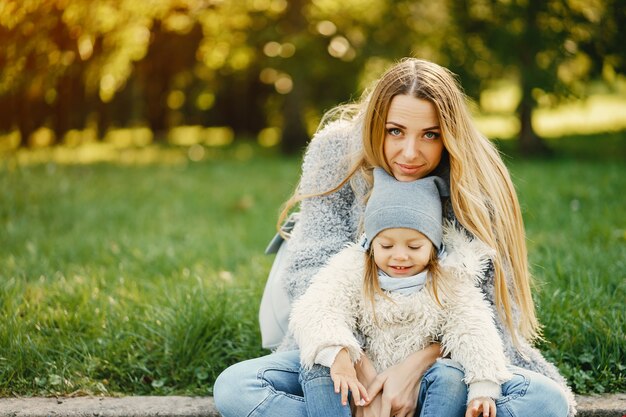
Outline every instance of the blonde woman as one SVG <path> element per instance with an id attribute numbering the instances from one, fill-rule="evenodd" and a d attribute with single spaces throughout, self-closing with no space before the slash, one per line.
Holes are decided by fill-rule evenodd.
<path id="1" fill-rule="evenodd" d="M 531 344 L 540 334 L 532 298 L 522 215 L 513 184 L 496 148 L 477 130 L 467 108 L 466 99 L 454 77 L 447 69 L 428 61 L 410 58 L 395 64 L 380 78 L 358 104 L 335 109 L 311 141 L 305 155 L 300 182 L 295 195 L 287 203 L 286 210 L 299 203 L 300 218 L 287 243 L 287 265 L 283 277 L 285 288 L 294 301 L 304 293 L 313 277 L 329 258 L 359 236 L 366 202 L 371 188 L 373 167 L 380 167 L 400 181 L 411 181 L 431 175 L 442 177 L 449 185 L 450 197 L 442 200 L 444 217 L 495 250 L 493 261 L 484 274 L 480 287 L 493 310 L 507 360 L 519 368 L 509 385 L 521 399 L 514 408 L 502 402 L 510 415 L 558 416 L 575 415 L 574 398 L 563 377 Z M 379 373 L 367 390 L 380 393 L 357 412 L 367 416 L 376 414 L 374 410 L 391 409 L 392 416 L 463 416 L 467 397 L 463 370 L 436 359 L 441 355 L 440 346 L 435 343 L 410 355 L 401 362 Z M 293 337 L 287 336 L 276 353 L 232 365 L 219 376 L 214 388 L 215 403 L 223 416 L 308 416 L 299 380 L 299 354 Z M 503 392 L 504 401 L 512 396 Z"/>

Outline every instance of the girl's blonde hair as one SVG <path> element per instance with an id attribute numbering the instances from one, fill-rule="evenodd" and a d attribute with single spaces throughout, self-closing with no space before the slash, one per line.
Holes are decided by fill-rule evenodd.
<path id="1" fill-rule="evenodd" d="M 286 203 L 279 220 L 279 225 L 290 209 L 301 200 L 315 196 L 327 195 L 341 189 L 359 170 L 371 185 L 371 170 L 377 165 L 392 173 L 384 154 L 385 123 L 392 97 L 402 94 L 431 102 L 437 109 L 445 152 L 441 161 L 449 160 L 451 200 L 454 212 L 459 222 L 477 238 L 497 251 L 494 259 L 495 281 L 495 299 L 498 312 L 511 333 L 514 343 L 518 344 L 518 334 L 531 341 L 541 335 L 531 291 L 531 277 L 528 268 L 524 226 L 520 207 L 512 181 L 496 147 L 476 129 L 466 103 L 466 98 L 454 75 L 449 70 L 429 61 L 412 58 L 405 58 L 389 69 L 375 84 L 371 92 L 365 92 L 355 119 L 363 117 L 363 151 L 344 179 L 335 188 L 319 194 L 303 195 L 296 192 Z M 333 115 L 343 113 L 345 108 L 354 115 L 354 104 L 332 111 Z M 520 309 L 519 322 L 514 316 L 514 304 Z M 506 272 L 512 275 L 511 288 L 507 285 Z"/>

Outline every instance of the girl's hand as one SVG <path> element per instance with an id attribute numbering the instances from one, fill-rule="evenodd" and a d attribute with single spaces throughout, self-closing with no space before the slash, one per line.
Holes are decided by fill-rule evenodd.
<path id="1" fill-rule="evenodd" d="M 381 393 L 380 409 L 376 410 L 374 400 L 369 408 L 374 408 L 375 414 L 382 417 L 396 416 L 401 417 L 409 417 L 414 415 L 417 406 L 418 390 L 419 383 L 424 373 L 436 360 L 440 353 L 440 344 L 433 344 L 428 347 L 411 355 L 401 362 L 380 373 L 368 387 L 368 393 L 373 400 Z M 367 411 L 363 414 L 367 416 Z"/>
<path id="2" fill-rule="evenodd" d="M 478 397 L 469 402 L 465 416 L 466 417 L 477 417 L 481 415 L 481 412 L 483 417 L 496 417 L 496 407 L 495 402 L 492 398 L 486 397 Z"/>
<path id="3" fill-rule="evenodd" d="M 363 384 L 358 380 L 355 368 L 352 363 L 346 349 L 342 349 L 338 354 L 330 369 L 330 376 L 334 383 L 334 388 L 336 393 L 341 393 L 341 401 L 342 405 L 347 405 L 348 401 L 348 392 L 351 391 L 353 400 L 356 406 L 363 406 L 369 399 L 367 391 Z"/>

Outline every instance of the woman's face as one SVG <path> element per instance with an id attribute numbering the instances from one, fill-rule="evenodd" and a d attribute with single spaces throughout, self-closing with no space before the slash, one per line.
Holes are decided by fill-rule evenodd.
<path id="1" fill-rule="evenodd" d="M 383 147 L 384 155 L 394 177 L 400 181 L 411 181 L 425 177 L 435 169 L 439 163 L 444 149 L 437 112 L 434 106 L 430 101 L 419 99 L 409 95 L 396 95 L 391 101 L 385 125 L 385 135 Z"/>

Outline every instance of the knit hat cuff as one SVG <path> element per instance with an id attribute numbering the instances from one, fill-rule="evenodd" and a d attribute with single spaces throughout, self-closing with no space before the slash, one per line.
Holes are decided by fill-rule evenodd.
<path id="1" fill-rule="evenodd" d="M 370 246 L 372 241 L 381 231 L 392 228 L 407 228 L 417 230 L 423 234 L 433 243 L 436 248 L 440 248 L 442 240 L 441 217 L 433 217 L 430 212 L 409 207 L 403 206 L 388 206 L 369 212 L 365 221 L 365 233 Z"/>

